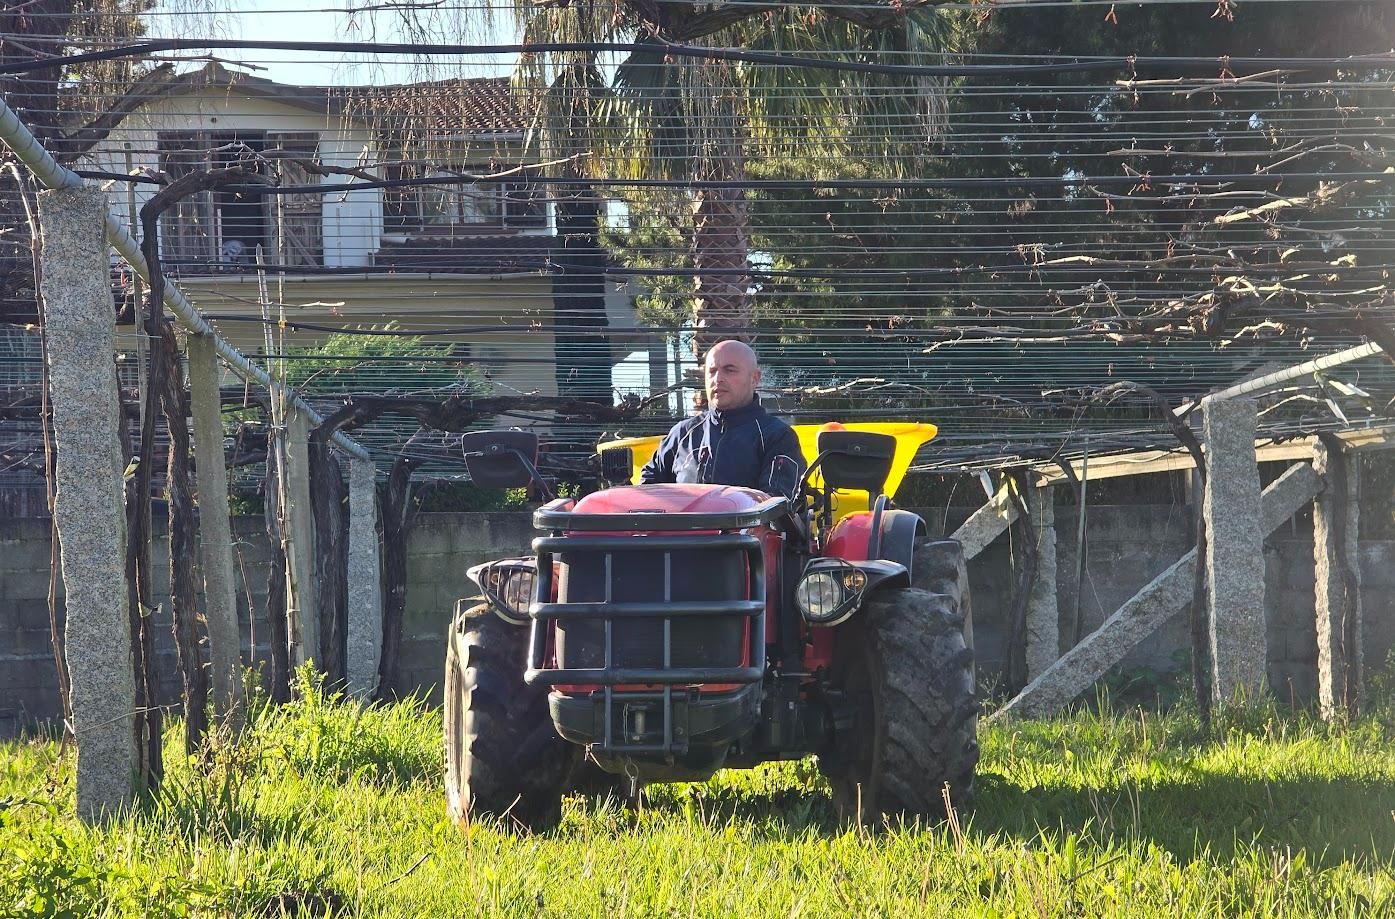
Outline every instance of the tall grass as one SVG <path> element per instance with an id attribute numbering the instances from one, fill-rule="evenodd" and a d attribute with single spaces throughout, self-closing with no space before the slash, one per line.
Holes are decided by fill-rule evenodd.
<path id="1" fill-rule="evenodd" d="M 1057 720 L 1000 725 L 984 731 L 979 807 L 945 825 L 899 824 L 871 829 L 838 827 L 816 769 L 806 761 L 720 774 L 708 783 L 655 787 L 638 814 L 609 801 L 570 798 L 556 830 L 532 835 L 483 819 L 463 833 L 446 820 L 441 799 L 440 714 L 415 701 L 370 709 L 327 696 L 313 680 L 302 677 L 298 703 L 258 710 L 244 743 L 190 762 L 183 757 L 176 727 L 168 737 L 169 777 L 161 794 L 103 828 L 85 828 L 72 818 L 72 752 L 44 738 L 0 746 L 0 914 L 60 916 L 612 916 L 1211 915 L 1395 915 L 1395 748 L 1389 723 L 1374 717 L 1336 727 L 1265 707 L 1221 715 L 1217 739 L 1206 741 L 1187 712 L 1162 715 L 1101 707 Z"/>

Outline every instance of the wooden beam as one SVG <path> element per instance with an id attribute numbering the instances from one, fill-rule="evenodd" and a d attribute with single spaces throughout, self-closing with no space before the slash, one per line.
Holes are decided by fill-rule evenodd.
<path id="1" fill-rule="evenodd" d="M 1192 458 L 1182 447 L 1171 450 L 1149 450 L 1103 456 L 1092 456 L 1089 463 L 1089 480 L 1095 480 L 1142 474 L 1186 471 L 1196 468 Z M 1263 443 L 1256 446 L 1258 463 L 1311 460 L 1319 441 L 1317 435 L 1291 439 L 1278 443 Z M 1395 448 L 1395 424 L 1380 427 L 1340 432 L 1334 435 L 1341 442 L 1344 452 L 1362 452 Z M 1068 482 L 1066 477 L 1056 464 L 1033 468 L 1034 487 L 1044 487 Z M 1083 470 L 1081 461 L 1072 461 L 1072 467 L 1079 476 Z"/>

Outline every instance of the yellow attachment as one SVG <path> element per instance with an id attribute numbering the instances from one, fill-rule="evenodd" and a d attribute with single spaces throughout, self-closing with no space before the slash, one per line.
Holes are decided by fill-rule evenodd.
<path id="1" fill-rule="evenodd" d="M 935 424 L 902 422 L 858 422 L 843 424 L 832 422 L 824 424 L 799 424 L 793 426 L 806 462 L 812 462 L 817 456 L 817 436 L 822 431 L 837 428 L 852 431 L 886 434 L 895 438 L 896 445 L 892 463 L 884 488 L 886 494 L 894 496 L 920 447 L 934 438 L 938 430 Z M 661 436 L 618 439 L 599 445 L 600 451 L 628 447 L 632 452 L 632 482 L 638 485 L 640 470 L 652 457 L 662 440 Z M 835 496 L 835 517 L 840 518 L 849 513 L 869 508 L 870 499 L 865 491 L 845 491 Z M 822 488 L 822 479 L 817 469 L 812 480 L 813 487 Z"/>

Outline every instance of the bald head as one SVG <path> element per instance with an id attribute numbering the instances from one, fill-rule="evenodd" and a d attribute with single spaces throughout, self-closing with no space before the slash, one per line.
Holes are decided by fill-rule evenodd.
<path id="1" fill-rule="evenodd" d="M 724 411 L 740 408 L 752 402 L 761 377 L 755 352 L 745 343 L 737 340 L 725 340 L 716 344 L 708 351 L 705 361 L 705 382 L 709 405 L 717 410 Z"/>

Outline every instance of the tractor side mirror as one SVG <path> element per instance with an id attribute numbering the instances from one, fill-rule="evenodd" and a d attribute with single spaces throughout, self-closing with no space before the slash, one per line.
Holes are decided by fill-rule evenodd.
<path id="1" fill-rule="evenodd" d="M 862 490 L 873 496 L 880 495 L 889 475 L 895 453 L 896 439 L 888 434 L 843 430 L 821 431 L 817 436 L 818 462 L 826 488 L 830 490 Z"/>
<path id="2" fill-rule="evenodd" d="M 626 485 L 631 483 L 633 473 L 633 450 L 628 447 L 613 447 L 599 451 L 602 480 L 608 485 Z"/>
<path id="3" fill-rule="evenodd" d="M 539 441 L 536 433 L 520 430 L 496 430 L 465 433 L 461 441 L 466 467 L 472 481 L 479 486 L 489 488 L 516 488 L 525 487 L 539 480 L 536 469 Z"/>

